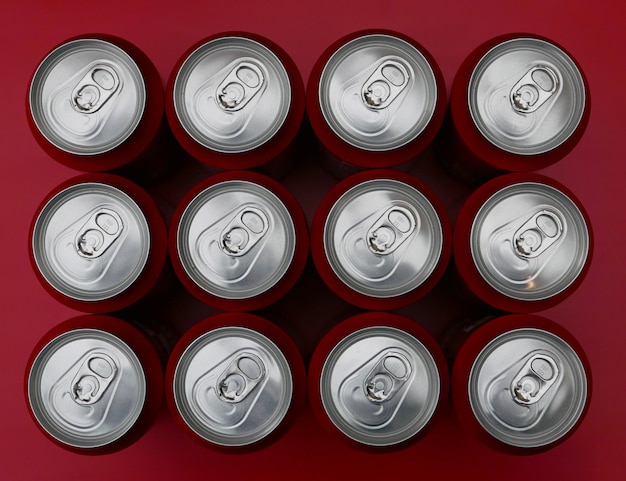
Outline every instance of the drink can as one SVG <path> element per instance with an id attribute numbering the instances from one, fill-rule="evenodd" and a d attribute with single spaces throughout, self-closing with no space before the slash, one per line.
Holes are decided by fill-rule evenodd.
<path id="1" fill-rule="evenodd" d="M 593 249 L 593 240 L 590 220 L 582 204 L 569 189 L 549 177 L 532 173 L 516 173 L 501 176 L 484 184 L 469 197 L 459 212 L 454 231 L 454 258 L 458 273 L 467 289 L 484 302 L 498 309 L 510 312 L 533 312 L 553 307 L 573 293 L 581 283 L 589 268 Z"/>
<path id="2" fill-rule="evenodd" d="M 255 34 L 240 32 L 230 32 L 208 37 L 195 44 L 180 57 L 171 75 L 166 88 L 166 114 L 174 135 L 189 154 L 211 167 L 221 170 L 234 170 L 266 167 L 278 168 L 277 164 L 288 164 L 288 148 L 293 142 L 304 117 L 304 85 L 296 65 L 284 50 L 268 39 Z"/>
<path id="3" fill-rule="evenodd" d="M 35 274 L 48 293 L 67 306 L 84 312 L 99 313 L 115 311 L 135 303 L 151 290 L 161 275 L 167 252 L 167 240 L 165 224 L 152 198 L 142 189 L 127 179 L 111 174 L 84 174 L 62 183 L 49 193 L 39 207 L 31 225 L 29 254 Z"/>
<path id="4" fill-rule="evenodd" d="M 227 451 L 251 450 L 266 446 L 282 434 L 304 402 L 306 391 L 306 378 L 304 364 L 294 343 L 283 331 L 265 319 L 248 313 L 224 313 L 205 319 L 190 329 L 175 347 L 167 366 L 165 389 L 168 405 L 175 420 L 196 439 L 209 447 Z"/>
<path id="5" fill-rule="evenodd" d="M 27 405 L 32 418 L 44 434 L 58 445 L 68 450 L 82 454 L 106 454 L 121 450 L 140 438 L 148 429 L 158 414 L 162 404 L 163 368 L 152 345 L 141 332 L 118 318 L 100 315 L 84 315 L 65 321 L 48 332 L 35 347 L 28 364 L 25 382 Z"/>
<path id="6" fill-rule="evenodd" d="M 444 152 L 443 161 L 454 172 L 470 181 L 480 181 L 502 173 L 539 170 L 558 161 L 574 148 L 582 136 L 588 122 L 590 110 L 590 97 L 588 83 L 579 64 L 563 47 L 546 38 L 527 34 L 507 34 L 490 40 L 477 47 L 464 61 L 456 75 L 451 92 L 450 107 L 452 134 L 452 143 L 448 137 L 444 142 L 452 148 Z"/>
<path id="7" fill-rule="evenodd" d="M 492 319 L 470 333 L 457 354 L 452 375 L 452 397 L 455 410 L 464 426 L 490 447 L 513 454 L 532 454 L 547 450 L 561 443 L 574 433 L 586 414 L 591 396 L 591 370 L 584 352 L 574 337 L 558 324 L 539 316 L 526 314 L 512 314 Z"/>
<path id="8" fill-rule="evenodd" d="M 240 311 L 256 310 L 269 305 L 282 297 L 291 289 L 302 273 L 308 257 L 309 242 L 306 220 L 299 204 L 286 188 L 274 180 L 255 172 L 225 172 L 213 176 L 200 183 L 187 194 L 174 213 L 170 233 L 170 249 L 172 264 L 179 279 L 194 296 L 205 303 L 221 310 Z"/>
<path id="9" fill-rule="evenodd" d="M 395 314 L 379 312 L 369 312 L 354 316 L 337 325 L 320 342 L 313 355 L 309 370 L 309 399 L 316 417 L 321 425 L 353 446 L 373 450 L 389 450 L 404 447 L 423 437 L 433 424 L 448 396 L 448 368 L 439 346 L 426 330 L 409 319 Z"/>
<path id="10" fill-rule="evenodd" d="M 440 127 L 446 110 L 446 89 L 442 74 L 434 59 L 426 49 L 414 40 L 400 33 L 384 30 L 365 30 L 350 34 L 334 42 L 320 57 L 313 68 L 307 87 L 307 113 L 310 123 L 324 150 L 326 166 L 335 174 L 342 177 L 370 168 L 387 168 L 404 165 L 415 159 L 430 144 Z"/>
<path id="11" fill-rule="evenodd" d="M 363 308 L 373 310 L 388 310 L 408 305 L 426 295 L 443 275 L 451 252 L 451 230 L 448 217 L 442 204 L 428 187 L 411 175 L 393 170 L 369 170 L 352 175 L 339 183 L 322 200 L 315 215 L 312 227 L 312 254 L 318 272 L 329 287 L 346 301 Z"/>
<path id="12" fill-rule="evenodd" d="M 155 141 L 164 119 L 163 89 L 159 73 L 146 55 L 130 42 L 114 36 L 98 34 L 73 38 L 54 48 L 37 67 L 29 87 L 27 102 L 27 116 L 32 133 L 39 144 L 53 159 L 73 169 L 92 172 L 113 170 L 127 165 L 144 154 Z"/>

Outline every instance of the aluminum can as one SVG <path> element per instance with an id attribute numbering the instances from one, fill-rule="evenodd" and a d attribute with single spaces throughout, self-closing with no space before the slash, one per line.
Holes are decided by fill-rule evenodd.
<path id="1" fill-rule="evenodd" d="M 99 315 L 88 315 L 73 318 L 60 324 L 48 332 L 40 341 L 33 351 L 26 370 L 25 391 L 28 409 L 35 423 L 48 438 L 65 449 L 82 454 L 106 454 L 121 450 L 140 438 L 148 429 L 160 411 L 163 395 L 163 368 L 154 348 L 141 332 L 118 318 Z"/>
<path id="2" fill-rule="evenodd" d="M 586 414 L 591 398 L 591 370 L 584 352 L 574 337 L 558 324 L 539 316 L 526 314 L 513 314 L 492 319 L 471 332 L 457 354 L 452 373 L 452 397 L 455 411 L 465 427 L 490 447 L 513 454 L 532 454 L 547 450 L 563 442 L 576 431 Z"/>
<path id="3" fill-rule="evenodd" d="M 273 161 L 285 163 L 285 159 L 276 160 L 283 154 L 288 157 L 287 148 L 293 143 L 304 116 L 304 85 L 296 65 L 283 49 L 265 37 L 243 32 L 228 32 L 205 38 L 191 47 L 179 60 L 170 76 L 166 90 L 166 115 L 174 135 L 189 154 L 211 167 L 222 170 L 237 170 L 267 166 Z"/>
<path id="4" fill-rule="evenodd" d="M 389 168 L 406 164 L 415 159 L 431 143 L 442 123 L 446 108 L 446 88 L 440 69 L 428 51 L 414 40 L 400 33 L 386 30 L 364 30 L 346 36 L 333 43 L 320 57 L 313 68 L 307 87 L 307 113 L 310 123 L 324 150 L 326 166 L 336 175 L 343 177 L 368 168 Z"/>
<path id="5" fill-rule="evenodd" d="M 165 387 L 166 397 L 172 415 L 182 428 L 203 444 L 216 449 L 234 452 L 248 451 L 267 446 L 282 434 L 304 402 L 306 391 L 306 379 L 304 363 L 293 341 L 279 328 L 264 318 L 246 313 L 224 313 L 205 319 L 190 329 L 175 347 L 167 366 Z"/>
<path id="6" fill-rule="evenodd" d="M 354 316 L 335 326 L 319 343 L 312 357 L 309 370 L 309 400 L 318 421 L 331 432 L 354 447 L 372 450 L 390 450 L 404 447 L 422 438 L 432 426 L 442 407 L 447 401 L 449 381 L 447 364 L 437 343 L 427 331 L 412 320 L 395 314 L 379 312 L 369 312 Z"/>
<path id="7" fill-rule="evenodd" d="M 113 170 L 127 165 L 142 155 L 154 143 L 164 119 L 164 107 L 163 88 L 158 71 L 146 55 L 130 42 L 110 35 L 95 34 L 73 38 L 54 48 L 37 67 L 29 87 L 27 101 L 27 116 L 32 133 L 39 144 L 53 159 L 73 169 L 92 172 Z"/>
<path id="8" fill-rule="evenodd" d="M 115 175 L 101 173 L 80 175 L 59 185 L 48 194 L 37 210 L 30 228 L 30 245 L 29 252 L 34 272 L 45 289 L 56 299 L 71 308 L 85 312 L 100 313 L 115 311 L 131 305 L 146 295 L 153 287 L 161 275 L 167 252 L 167 238 L 165 224 L 152 198 L 142 189 L 127 179 Z"/>
<path id="9" fill-rule="evenodd" d="M 411 175 L 391 170 L 370 170 L 355 174 L 337 184 L 321 201 L 314 218 L 311 233 L 312 254 L 317 270 L 330 289 L 351 304 L 370 310 L 387 310 L 405 306 L 425 296 L 444 274 L 451 251 L 451 230 L 448 217 L 442 204 L 428 187 Z"/>
<path id="10" fill-rule="evenodd" d="M 481 300 L 495 308 L 510 312 L 533 312 L 553 307 L 573 293 L 581 283 L 589 269 L 593 250 L 593 238 L 590 220 L 582 204 L 569 189 L 549 177 L 532 173 L 516 173 L 498 177 L 483 185 L 470 196 L 460 210 L 455 226 L 454 237 L 454 257 L 457 271 L 466 288 Z"/>
<path id="11" fill-rule="evenodd" d="M 218 309 L 234 311 L 249 311 L 265 307 L 279 299 L 291 289 L 302 273 L 308 257 L 309 243 L 306 220 L 299 204 L 286 188 L 274 180 L 255 172 L 225 172 L 213 176 L 202 182 L 190 191 L 178 206 L 172 220 L 169 239 L 171 258 L 176 274 L 188 290 L 201 301 Z"/>
<path id="12" fill-rule="evenodd" d="M 453 148 L 443 153 L 443 162 L 455 173 L 469 181 L 480 181 L 502 173 L 539 170 L 558 161 L 574 148 L 582 136 L 588 122 L 590 110 L 590 96 L 588 83 L 580 66 L 564 48 L 552 41 L 542 37 L 526 34 L 507 34 L 490 40 L 477 47 L 466 59 L 458 70 L 452 87 L 450 105 L 452 143 L 448 135 L 444 142 Z"/>

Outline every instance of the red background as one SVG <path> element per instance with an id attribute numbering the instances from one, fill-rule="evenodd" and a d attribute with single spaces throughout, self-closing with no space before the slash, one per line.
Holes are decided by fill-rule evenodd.
<path id="1" fill-rule="evenodd" d="M 505 478 L 618 480 L 625 470 L 626 412 L 623 406 L 626 382 L 623 356 L 626 331 L 622 306 L 626 262 L 621 235 L 625 235 L 623 197 L 626 166 L 623 156 L 626 62 L 622 1 L 593 2 L 573 0 L 509 2 L 467 1 L 386 2 L 367 0 L 297 2 L 288 0 L 220 2 L 181 0 L 27 1 L 1 3 L 0 16 L 1 86 L 4 97 L 0 117 L 0 202 L 4 219 L 2 226 L 0 352 L 2 371 L 0 478 L 8 480 L 72 479 L 216 479 L 220 478 L 283 479 L 378 479 L 398 476 L 431 479 L 499 480 Z M 587 418 L 572 438 L 549 452 L 526 459 L 493 452 L 466 434 L 449 409 L 427 437 L 413 447 L 397 453 L 377 455 L 357 451 L 329 436 L 317 424 L 308 406 L 300 413 L 289 433 L 263 451 L 235 456 L 213 452 L 196 443 L 178 428 L 164 407 L 154 427 L 134 445 L 119 453 L 96 458 L 70 454 L 46 440 L 28 416 L 22 386 L 25 366 L 32 347 L 48 329 L 78 313 L 53 301 L 38 283 L 28 262 L 28 226 L 39 202 L 54 186 L 78 173 L 51 161 L 35 142 L 27 127 L 24 102 L 29 79 L 38 63 L 52 47 L 70 37 L 90 32 L 110 33 L 131 40 L 153 60 L 164 82 L 181 53 L 201 38 L 221 31 L 242 30 L 264 35 L 282 46 L 294 59 L 305 81 L 317 57 L 330 43 L 349 32 L 366 28 L 392 29 L 413 37 L 431 52 L 442 69 L 449 90 L 456 68 L 471 49 L 489 38 L 506 32 L 527 31 L 552 38 L 570 51 L 582 65 L 591 87 L 592 109 L 589 126 L 579 145 L 564 160 L 543 171 L 575 192 L 589 212 L 595 232 L 596 246 L 593 265 L 582 287 L 560 305 L 540 314 L 562 324 L 582 343 L 592 365 L 595 393 Z M 353 311 L 325 290 L 311 268 L 291 296 L 263 314 L 279 323 L 296 338 L 306 358 L 325 329 Z M 301 152 L 300 167 L 284 181 L 303 204 L 310 223 L 317 202 L 336 181 L 321 171 L 308 152 Z M 402 311 L 439 336 L 453 313 L 465 309 L 439 288 L 427 300 Z M 415 171 L 446 200 L 452 214 L 467 191 L 440 172 L 436 166 L 427 163 Z M 210 312 L 179 293 L 170 297 L 163 314 L 174 325 L 184 328 Z"/>

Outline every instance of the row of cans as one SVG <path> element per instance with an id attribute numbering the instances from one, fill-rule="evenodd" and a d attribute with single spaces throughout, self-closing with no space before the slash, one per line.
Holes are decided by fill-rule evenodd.
<path id="1" fill-rule="evenodd" d="M 105 35 L 74 38 L 53 49 L 37 67 L 28 91 L 28 119 L 34 136 L 51 157 L 66 165 L 84 171 L 107 171 L 126 165 L 144 154 L 159 136 L 164 112 L 173 135 L 189 154 L 216 169 L 239 170 L 284 163 L 295 140 L 306 111 L 310 125 L 323 146 L 328 165 L 341 177 L 368 168 L 391 168 L 412 162 L 431 144 L 443 124 L 448 102 L 443 76 L 432 55 L 416 41 L 400 33 L 382 30 L 367 30 L 345 36 L 326 49 L 314 66 L 306 88 L 294 62 L 282 48 L 265 38 L 250 33 L 232 32 L 211 36 L 192 46 L 177 62 L 164 90 L 157 70 L 145 54 L 125 40 Z M 452 86 L 448 132 L 440 143 L 441 157 L 450 170 L 472 181 L 510 171 L 533 171 L 551 164 L 565 156 L 581 138 L 589 118 L 589 89 L 582 70 L 571 55 L 553 41 L 531 34 L 509 34 L 489 40 L 475 49 L 462 64 Z"/>
<path id="2" fill-rule="evenodd" d="M 440 200 L 427 186 L 410 174 L 389 170 L 370 170 L 347 177 L 328 192 L 313 219 L 310 238 L 306 219 L 295 197 L 277 181 L 258 173 L 247 171 L 224 172 L 209 177 L 190 190 L 175 210 L 167 240 L 166 226 L 152 197 L 130 180 L 108 173 L 84 174 L 59 185 L 45 198 L 32 221 L 30 254 L 35 273 L 48 292 L 64 304 L 83 312 L 100 313 L 116 311 L 137 302 L 153 288 L 164 270 L 168 248 L 175 272 L 188 291 L 206 304 L 225 311 L 254 311 L 274 303 L 292 289 L 305 268 L 310 250 L 318 272 L 331 290 L 349 303 L 368 310 L 393 310 L 410 304 L 425 296 L 442 278 L 453 250 L 455 269 L 467 290 L 490 306 L 508 312 L 535 312 L 558 304 L 580 285 L 590 265 L 593 238 L 588 215 L 574 194 L 553 179 L 536 173 L 516 173 L 497 177 L 476 190 L 461 208 L 452 234 L 449 218 Z"/>
<path id="3" fill-rule="evenodd" d="M 451 379 L 443 352 L 435 340 L 416 322 L 394 313 L 366 312 L 347 319 L 330 330 L 316 348 L 307 371 L 296 346 L 284 332 L 268 320 L 249 313 L 222 313 L 195 324 L 175 345 L 167 363 L 164 379 L 160 359 L 147 337 L 130 324 L 115 317 L 96 315 L 79 316 L 57 326 L 43 337 L 32 353 L 25 375 L 26 398 L 33 419 L 50 440 L 67 449 L 84 454 L 107 454 L 125 448 L 145 433 L 159 412 L 164 392 L 171 415 L 186 433 L 206 445 L 224 451 L 243 452 L 266 446 L 283 434 L 303 405 L 308 387 L 310 405 L 321 426 L 354 447 L 380 451 L 403 448 L 422 438 L 437 420 L 449 398 L 450 385 L 455 411 L 466 428 L 491 447 L 510 453 L 529 454 L 547 450 L 564 441 L 576 430 L 585 416 L 591 395 L 591 380 L 588 362 L 580 346 L 569 332 L 543 317 L 527 314 L 507 315 L 456 333 L 456 357 Z"/>

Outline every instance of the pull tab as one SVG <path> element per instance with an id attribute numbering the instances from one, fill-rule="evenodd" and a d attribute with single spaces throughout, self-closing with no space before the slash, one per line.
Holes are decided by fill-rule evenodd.
<path id="1" fill-rule="evenodd" d="M 390 352 L 380 359 L 366 377 L 363 385 L 365 394 L 369 400 L 375 403 L 382 403 L 391 399 L 408 380 L 412 372 L 411 366 L 407 358 L 401 354 L 396 352 Z"/>
<path id="2" fill-rule="evenodd" d="M 111 357 L 103 353 L 92 353 L 83 363 L 74 377 L 71 383 L 71 395 L 75 402 L 82 405 L 88 405 L 96 403 L 101 398 L 108 387 L 114 379 L 118 370 L 116 363 Z"/>
<path id="3" fill-rule="evenodd" d="M 245 255 L 248 252 L 256 245 L 269 229 L 269 221 L 267 216 L 263 211 L 258 208 L 250 206 L 246 206 L 238 212 L 235 216 L 223 230 L 221 235 L 222 243 L 222 249 L 227 255 L 236 257 Z"/>
<path id="4" fill-rule="evenodd" d="M 120 80 L 118 74 L 111 66 L 103 64 L 97 64 L 88 71 L 81 79 L 72 91 L 71 100 L 73 106 L 78 112 L 90 114 L 97 112 L 112 96 L 118 89 L 120 85 Z"/>
<path id="5" fill-rule="evenodd" d="M 391 254 L 415 232 L 417 227 L 417 222 L 415 216 L 409 209 L 399 206 L 393 206 L 385 211 L 382 215 L 367 232 L 367 243 L 369 248 L 373 253 L 383 255 Z"/>
<path id="6" fill-rule="evenodd" d="M 548 99 L 554 95 L 559 87 L 559 80 L 557 75 L 550 67 L 543 65 L 539 65 L 533 67 L 515 84 L 510 93 L 510 100 L 514 110 L 520 113 L 525 114 L 534 112 L 547 102 Z"/>
<path id="7" fill-rule="evenodd" d="M 375 110 L 387 108 L 391 102 L 393 102 L 406 87 L 409 83 L 410 77 L 408 68 L 400 62 L 395 60 L 387 60 L 382 62 L 364 83 L 361 90 L 363 101 L 367 107 Z"/>
<path id="8" fill-rule="evenodd" d="M 217 381 L 217 392 L 221 400 L 230 403 L 237 403 L 245 399 L 265 377 L 266 372 L 265 365 L 259 357 L 251 353 L 247 352 L 242 354 L 232 361 L 225 370 L 219 377 Z"/>
<path id="9" fill-rule="evenodd" d="M 555 360 L 549 356 L 544 354 L 535 354 L 524 365 L 511 382 L 511 391 L 513 398 L 518 404 L 529 405 L 537 403 L 557 380 L 559 374 L 559 370 Z"/>
<path id="10" fill-rule="evenodd" d="M 522 257 L 527 258 L 535 258 L 545 251 L 561 237 L 564 229 L 562 220 L 560 215 L 555 212 L 547 210 L 541 210 L 535 214 L 516 231 L 513 238 L 513 242 L 517 254 Z"/>
<path id="11" fill-rule="evenodd" d="M 75 238 L 75 247 L 78 254 L 82 257 L 91 259 L 99 257 L 110 247 L 121 234 L 123 228 L 123 224 L 121 218 L 115 211 L 105 208 L 101 208 L 95 212 L 83 226 L 79 230 Z"/>
<path id="12" fill-rule="evenodd" d="M 249 61 L 242 61 L 234 67 L 217 87 L 217 97 L 219 101 L 219 105 L 223 110 L 230 111 L 238 111 L 247 105 L 251 100 L 262 88 L 265 82 L 265 78 L 261 69 L 258 65 Z"/>

